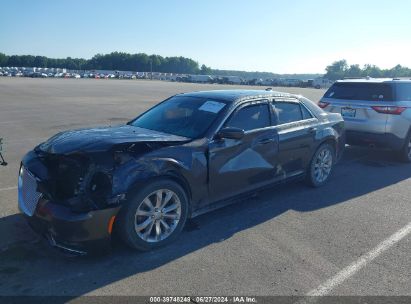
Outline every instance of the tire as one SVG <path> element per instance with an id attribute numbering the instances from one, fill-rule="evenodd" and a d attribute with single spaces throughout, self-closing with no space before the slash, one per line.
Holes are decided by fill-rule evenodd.
<path id="1" fill-rule="evenodd" d="M 411 132 L 409 132 L 404 142 L 402 149 L 398 152 L 399 160 L 406 163 L 410 163 L 411 161 Z"/>
<path id="2" fill-rule="evenodd" d="M 327 143 L 321 145 L 314 154 L 308 168 L 306 178 L 306 182 L 309 186 L 314 187 L 320 187 L 327 183 L 328 180 L 331 175 L 333 167 L 335 163 L 335 150 L 333 146 Z"/>
<path id="3" fill-rule="evenodd" d="M 174 241 L 182 231 L 188 216 L 188 201 L 186 193 L 180 185 L 173 181 L 168 179 L 163 179 L 154 181 L 141 188 L 137 193 L 132 194 L 120 211 L 116 221 L 116 228 L 121 239 L 131 248 L 146 251 L 152 250 L 166 245 Z M 161 202 L 157 204 L 158 197 L 161 197 Z"/>

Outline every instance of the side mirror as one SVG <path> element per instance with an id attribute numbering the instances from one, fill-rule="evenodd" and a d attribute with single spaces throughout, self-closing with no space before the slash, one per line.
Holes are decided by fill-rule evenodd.
<path id="1" fill-rule="evenodd" d="M 222 129 L 217 133 L 217 138 L 219 138 L 224 139 L 222 138 L 231 139 L 238 139 L 236 140 L 243 138 L 245 133 L 243 129 L 232 127 L 226 127 Z"/>

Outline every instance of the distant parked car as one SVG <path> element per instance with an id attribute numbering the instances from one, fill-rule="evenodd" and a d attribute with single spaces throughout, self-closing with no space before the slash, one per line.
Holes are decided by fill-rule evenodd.
<path id="1" fill-rule="evenodd" d="M 344 80 L 338 81 L 329 88 L 319 103 L 319 106 L 328 112 L 341 114 L 345 120 L 347 143 L 354 145 L 363 145 L 375 147 L 389 148 L 395 151 L 403 161 L 411 162 L 411 80 L 387 79 L 379 79 L 367 78 L 369 79 Z"/>
<path id="2" fill-rule="evenodd" d="M 243 83 L 244 81 L 243 79 L 238 76 L 227 76 L 223 77 L 225 83 L 230 84 L 234 84 L 232 85 L 236 84 L 238 85 Z"/>
<path id="3" fill-rule="evenodd" d="M 189 75 L 189 81 L 195 83 L 212 83 L 213 81 L 213 77 L 209 75 Z"/>
<path id="4" fill-rule="evenodd" d="M 142 250 L 151 250 L 172 242 L 182 230 L 187 219 L 232 202 L 234 197 L 249 195 L 259 190 L 288 180 L 304 178 L 309 185 L 316 187 L 322 186 L 329 180 L 332 170 L 344 147 L 344 122 L 340 114 L 327 114 L 312 102 L 300 96 L 264 90 L 230 90 L 187 93 L 174 96 L 158 104 L 125 125 L 113 127 L 75 130 L 57 134 L 25 155 L 21 164 L 18 183 L 19 207 L 34 230 L 46 236 L 52 245 L 75 254 L 84 254 L 90 251 L 99 252 L 108 245 L 114 228 L 128 246 Z"/>

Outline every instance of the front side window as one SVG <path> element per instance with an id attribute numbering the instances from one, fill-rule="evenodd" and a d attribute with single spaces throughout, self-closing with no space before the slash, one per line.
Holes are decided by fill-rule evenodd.
<path id="1" fill-rule="evenodd" d="M 303 120 L 303 115 L 301 109 L 301 108 L 299 103 L 291 102 L 275 102 L 274 105 L 274 109 L 277 115 L 278 123 L 278 124 L 282 124 L 294 122 L 298 121 Z"/>
<path id="2" fill-rule="evenodd" d="M 201 138 L 209 128 L 226 105 L 223 101 L 219 101 L 202 98 L 186 96 L 174 96 L 149 110 L 130 123 L 130 125 L 147 129 L 190 138 Z"/>
<path id="3" fill-rule="evenodd" d="M 258 105 L 253 105 L 242 108 L 234 113 L 225 126 L 228 127 L 234 127 L 242 129 L 245 131 L 262 128 L 270 126 L 270 115 L 269 110 L 267 104 L 256 104 Z"/>

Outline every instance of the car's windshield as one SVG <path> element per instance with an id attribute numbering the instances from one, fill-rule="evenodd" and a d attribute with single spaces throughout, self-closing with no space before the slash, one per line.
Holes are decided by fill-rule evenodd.
<path id="1" fill-rule="evenodd" d="M 215 120 L 219 112 L 227 105 L 222 101 L 218 101 L 202 98 L 186 96 L 174 96 L 149 110 L 133 121 L 132 120 L 129 124 L 134 126 L 190 138 L 198 138 L 204 135 L 204 134 Z"/>

